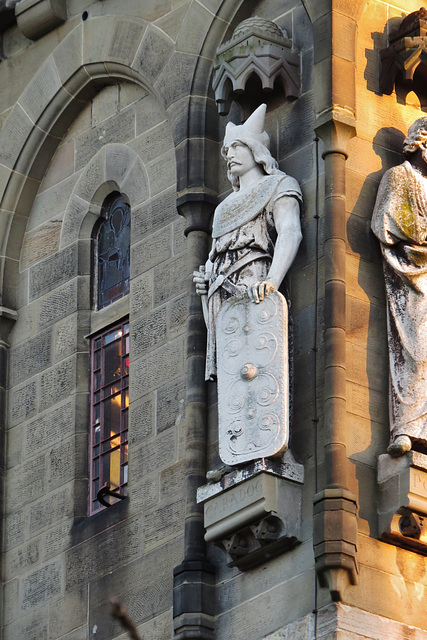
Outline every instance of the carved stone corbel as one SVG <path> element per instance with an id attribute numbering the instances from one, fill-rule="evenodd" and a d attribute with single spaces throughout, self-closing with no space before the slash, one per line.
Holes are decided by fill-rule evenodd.
<path id="1" fill-rule="evenodd" d="M 67 17 L 66 4 L 66 0 L 20 0 L 15 9 L 15 13 L 18 27 L 25 37 L 31 40 L 36 40 L 64 22 Z"/>
<path id="2" fill-rule="evenodd" d="M 402 22 L 398 31 L 390 37 L 389 47 L 380 51 L 381 58 L 380 91 L 385 94 L 390 95 L 395 88 L 397 94 L 404 100 L 409 92 L 413 91 L 418 97 L 422 106 L 427 105 L 427 9 L 423 8 L 408 15 Z"/>
<path id="3" fill-rule="evenodd" d="M 229 111 L 233 93 L 238 96 L 245 93 L 247 80 L 254 74 L 258 77 L 261 82 L 263 92 L 272 92 L 277 79 L 281 80 L 286 98 L 297 98 L 300 93 L 300 66 L 299 55 L 292 51 L 292 42 L 287 36 L 274 22 L 258 17 L 253 17 L 242 22 L 235 30 L 231 39 L 218 48 L 216 57 L 214 61 L 214 72 L 212 84 L 219 113 L 225 116 Z"/>

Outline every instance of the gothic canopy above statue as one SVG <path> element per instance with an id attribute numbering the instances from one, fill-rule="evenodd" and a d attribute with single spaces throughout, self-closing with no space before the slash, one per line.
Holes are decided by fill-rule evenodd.
<path id="1" fill-rule="evenodd" d="M 292 52 L 292 42 L 288 37 L 274 22 L 258 17 L 253 17 L 242 22 L 235 30 L 231 39 L 218 48 L 214 64 L 213 87 L 218 110 L 221 115 L 226 115 L 229 111 L 232 98 L 232 93 L 241 94 L 245 93 L 247 80 L 254 74 L 258 77 L 261 82 L 263 92 L 273 91 L 277 79 L 281 80 L 286 98 L 297 98 L 300 92 L 299 54 Z"/>

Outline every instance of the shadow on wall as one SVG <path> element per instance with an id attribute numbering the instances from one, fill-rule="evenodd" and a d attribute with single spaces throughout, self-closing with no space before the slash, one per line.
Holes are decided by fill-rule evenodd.
<path id="1" fill-rule="evenodd" d="M 394 73 L 390 63 L 392 59 L 388 58 L 383 68 L 380 52 L 390 46 L 390 38 L 398 32 L 403 20 L 407 14 L 401 12 L 401 16 L 391 18 L 386 22 L 383 32 L 372 32 L 373 49 L 365 49 L 366 63 L 364 74 L 367 89 L 380 96 L 384 95 L 384 88 L 391 81 L 390 90 L 385 91 L 390 96 L 392 85 L 395 92 L 397 104 L 416 106 L 427 113 L 427 97 L 425 89 L 426 68 L 423 60 L 420 56 L 420 63 L 414 73 L 412 80 L 405 80 L 400 71 L 393 82 Z M 415 53 L 415 44 L 412 49 L 407 49 L 406 58 L 408 61 Z M 385 74 L 382 80 L 384 70 Z"/>
<path id="2" fill-rule="evenodd" d="M 368 410 L 370 421 L 370 444 L 363 451 L 359 451 L 357 457 L 365 460 L 375 458 L 380 454 L 385 453 L 389 437 L 388 412 L 388 358 L 385 291 L 383 279 L 382 260 L 379 244 L 372 232 L 370 226 L 378 185 L 385 171 L 403 161 L 402 149 L 404 134 L 394 127 L 379 129 L 373 141 L 373 150 L 381 158 L 382 168 L 366 176 L 362 186 L 356 203 L 347 221 L 347 236 L 351 251 L 360 258 L 357 277 L 358 284 L 364 292 L 369 302 L 369 313 L 365 303 L 354 300 L 355 312 L 351 318 L 350 332 L 367 329 L 366 340 L 366 367 L 368 402 Z M 371 528 L 376 519 L 371 512 L 373 504 L 364 504 L 363 500 L 364 490 L 361 490 L 360 518 L 368 521 Z M 356 465 L 356 477 L 360 487 L 362 483 L 366 483 L 366 465 Z M 376 483 L 376 464 L 370 481 Z M 375 494 L 375 485 L 369 495 Z M 376 532 L 371 530 L 370 534 L 375 536 Z"/>

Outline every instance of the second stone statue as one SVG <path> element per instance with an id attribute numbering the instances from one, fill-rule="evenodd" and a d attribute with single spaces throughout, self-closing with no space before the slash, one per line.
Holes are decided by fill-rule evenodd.
<path id="1" fill-rule="evenodd" d="M 206 380 L 218 379 L 219 437 L 220 457 L 224 463 L 231 465 L 280 454 L 287 449 L 288 441 L 288 400 L 287 304 L 285 298 L 277 291 L 294 260 L 302 238 L 300 219 L 302 196 L 298 182 L 278 169 L 278 164 L 269 151 L 270 139 L 264 128 L 266 107 L 263 103 L 242 125 L 227 124 L 222 150 L 233 191 L 215 210 L 212 235 L 213 241 L 208 261 L 194 275 L 197 293 L 201 296 L 208 333 L 206 364 Z"/>

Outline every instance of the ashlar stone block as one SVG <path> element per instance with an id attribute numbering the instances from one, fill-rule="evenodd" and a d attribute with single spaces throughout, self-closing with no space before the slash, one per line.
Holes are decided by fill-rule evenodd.
<path id="1" fill-rule="evenodd" d="M 30 574 L 23 580 L 21 598 L 21 610 L 25 611 L 37 606 L 47 601 L 53 597 L 61 593 L 62 583 L 62 565 L 58 562 L 54 562 L 36 570 Z"/>

